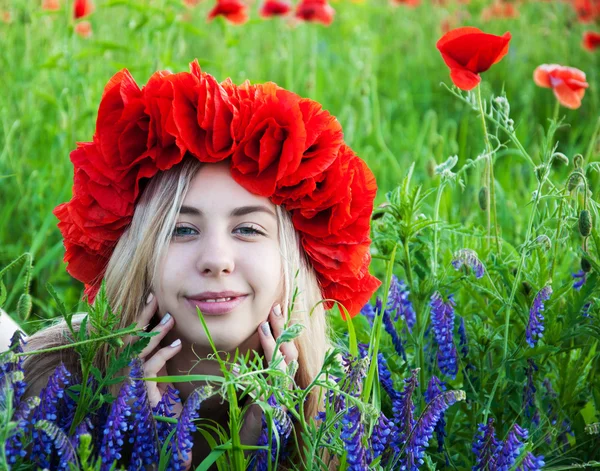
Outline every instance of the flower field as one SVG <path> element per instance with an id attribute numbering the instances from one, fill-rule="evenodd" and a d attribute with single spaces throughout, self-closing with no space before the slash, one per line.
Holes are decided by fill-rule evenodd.
<path id="1" fill-rule="evenodd" d="M 600 199 L 600 2 L 596 0 L 549 1 L 427 0 L 381 1 L 265 0 L 0 0 L 0 306 L 30 335 L 62 316 L 71 324 L 73 313 L 85 311 L 96 331 L 90 338 L 83 331 L 73 340 L 85 375 L 77 381 L 67 369 L 58 369 L 38 398 L 23 399 L 22 340 L 15 336 L 11 353 L 0 355 L 0 470 L 58 469 L 105 470 L 121 457 L 124 440 L 136 451 L 118 464 L 125 469 L 184 469 L 203 401 L 216 392 L 228 400 L 233 418 L 241 421 L 235 391 L 252 391 L 265 411 L 259 449 L 245 449 L 231 430 L 221 430 L 210 455 L 197 469 L 274 469 L 283 461 L 288 469 L 411 470 L 559 470 L 600 468 Z M 307 391 L 290 387 L 291 374 L 241 357 L 221 364 L 223 376 L 188 397 L 178 421 L 169 414 L 178 398 L 170 389 L 156 407 L 150 406 L 136 357 L 148 336 L 123 352 L 121 338 L 140 331 L 133 326 L 117 330 L 117 306 L 107 307 L 102 289 L 94 307 L 82 302 L 83 285 L 65 272 L 63 241 L 53 209 L 71 197 L 74 170 L 68 154 L 94 134 L 96 116 L 106 82 L 125 67 L 141 88 L 156 70 L 188 71 L 192 62 L 221 82 L 230 77 L 234 84 L 271 82 L 319 103 L 341 123 L 345 142 L 373 171 L 378 186 L 371 226 L 371 272 L 383 285 L 357 316 L 346 319 L 337 306 L 329 311 L 335 346 L 313 386 L 325 388 L 325 409 L 314 423 L 305 423 L 303 412 Z M 114 362 L 108 372 L 94 371 L 90 360 L 104 347 Z M 302 334 L 300 325 L 285 331 L 288 341 Z M 106 390 L 117 382 L 124 382 L 116 396 Z M 129 379 L 118 373 L 129 365 Z"/>

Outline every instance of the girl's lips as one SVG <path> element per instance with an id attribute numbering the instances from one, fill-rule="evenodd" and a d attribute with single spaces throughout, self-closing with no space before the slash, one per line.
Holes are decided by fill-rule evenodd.
<path id="1" fill-rule="evenodd" d="M 214 316 L 226 314 L 228 313 L 238 306 L 245 300 L 248 295 L 236 297 L 228 301 L 218 302 L 210 302 L 194 299 L 186 298 L 187 302 L 194 308 L 199 308 L 203 315 L 209 315 Z"/>

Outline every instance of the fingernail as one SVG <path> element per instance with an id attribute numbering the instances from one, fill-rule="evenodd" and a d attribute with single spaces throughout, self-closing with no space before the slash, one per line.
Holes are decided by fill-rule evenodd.
<path id="1" fill-rule="evenodd" d="M 281 307 L 279 304 L 276 304 L 273 309 L 275 316 L 280 317 L 281 317 L 282 314 Z"/>
<path id="2" fill-rule="evenodd" d="M 269 336 L 271 335 L 270 327 L 268 322 L 263 322 L 265 323 L 261 324 L 261 328 L 264 335 Z"/>
<path id="3" fill-rule="evenodd" d="M 180 345 L 181 344 L 181 340 L 179 339 L 175 340 L 170 346 L 171 347 L 176 347 Z"/>
<path id="4" fill-rule="evenodd" d="M 150 293 L 147 298 L 146 300 L 146 304 L 149 304 L 154 298 L 154 297 L 153 293 Z"/>
<path id="5" fill-rule="evenodd" d="M 232 370 L 235 375 L 239 375 L 240 371 L 240 370 L 239 366 L 235 365 L 232 368 Z"/>
<path id="6" fill-rule="evenodd" d="M 166 313 L 166 314 L 162 319 L 160 322 L 160 325 L 164 325 L 170 320 L 172 316 L 168 313 Z"/>

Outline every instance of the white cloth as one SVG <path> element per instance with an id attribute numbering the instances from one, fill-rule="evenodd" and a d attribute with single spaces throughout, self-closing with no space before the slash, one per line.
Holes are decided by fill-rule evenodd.
<path id="1" fill-rule="evenodd" d="M 4 311 L 0 308 L 0 352 L 8 350 L 10 343 L 12 337 L 16 330 L 22 330 L 18 324 Z"/>

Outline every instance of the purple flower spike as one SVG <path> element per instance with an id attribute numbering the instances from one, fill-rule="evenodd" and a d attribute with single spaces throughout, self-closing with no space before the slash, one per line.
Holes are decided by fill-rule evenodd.
<path id="1" fill-rule="evenodd" d="M 453 295 L 449 295 L 447 303 L 444 303 L 439 292 L 435 292 L 432 296 L 430 305 L 431 307 L 431 321 L 436 341 L 439 347 L 437 357 L 439 370 L 444 374 L 454 379 L 458 371 L 458 357 L 456 348 L 453 337 L 454 319 L 454 306 Z"/>
<path id="2" fill-rule="evenodd" d="M 173 409 L 175 403 L 181 402 L 178 390 L 168 385 L 167 390 L 162 396 L 160 400 L 153 409 L 153 414 L 170 418 L 174 417 L 176 415 Z M 159 442 L 162 443 L 166 441 L 169 434 L 175 425 L 171 423 L 162 421 L 157 421 L 156 424 L 158 434 Z"/>
<path id="3" fill-rule="evenodd" d="M 366 317 L 369 322 L 370 325 L 373 326 L 373 324 L 375 316 L 375 310 L 373 306 L 369 303 L 368 303 L 361 309 L 360 313 Z"/>
<path id="4" fill-rule="evenodd" d="M 11 420 L 17 423 L 18 427 L 15 434 L 10 437 L 7 441 L 5 449 L 7 462 L 10 464 L 15 464 L 18 458 L 22 458 L 26 456 L 26 450 L 23 448 L 22 439 L 28 429 L 33 423 L 27 420 L 31 413 L 36 410 L 40 403 L 40 398 L 36 396 L 28 398 L 20 403 L 19 407 Z"/>
<path id="5" fill-rule="evenodd" d="M 431 403 L 441 394 L 445 391 L 445 383 L 441 381 L 434 375 L 431 378 L 425 393 L 425 400 L 427 404 Z M 438 444 L 438 452 L 442 452 L 445 438 L 445 427 L 446 423 L 444 419 L 444 415 L 442 412 L 435 426 L 435 431 Z"/>
<path id="6" fill-rule="evenodd" d="M 525 457 L 521 465 L 517 469 L 516 471 L 541 471 L 545 464 L 543 455 L 538 457 L 534 456 L 531 452 L 528 452 Z"/>
<path id="7" fill-rule="evenodd" d="M 347 456 L 348 470 L 355 471 L 361 471 L 367 469 L 366 451 L 362 443 L 364 428 L 362 423 L 360 411 L 357 406 L 351 406 L 342 419 L 342 427 L 341 438 L 344 443 L 344 447 L 347 452 Z"/>
<path id="8" fill-rule="evenodd" d="M 411 377 L 404 379 L 405 385 L 404 390 L 398 393 L 398 399 L 397 404 L 393 405 L 394 421 L 398 429 L 398 435 L 397 439 L 399 443 L 406 443 L 411 432 L 415 425 L 413 395 L 418 386 L 418 380 L 417 376 L 420 369 L 416 369 L 412 371 Z"/>
<path id="9" fill-rule="evenodd" d="M 470 249 L 459 249 L 454 255 L 452 262 L 451 262 L 453 266 L 457 271 L 461 269 L 461 267 L 466 266 L 470 268 L 474 272 L 477 279 L 483 278 L 485 271 L 484 267 L 482 263 L 479 259 L 477 254 L 474 250 Z"/>
<path id="10" fill-rule="evenodd" d="M 572 274 L 572 276 L 574 279 L 573 288 L 578 291 L 580 290 L 585 283 L 587 279 L 587 273 L 582 270 Z"/>
<path id="11" fill-rule="evenodd" d="M 411 471 L 418 471 L 419 467 L 424 463 L 424 454 L 429 442 L 433 435 L 435 427 L 446 410 L 452 405 L 458 401 L 464 400 L 466 396 L 463 390 L 444 392 L 436 396 L 432 401 L 428 403 L 427 408 L 419 419 L 411 434 L 406 449 L 405 467 L 401 468 Z"/>
<path id="12" fill-rule="evenodd" d="M 394 426 L 392 421 L 386 417 L 382 412 L 379 418 L 373 429 L 373 433 L 371 437 L 371 447 L 373 455 L 369 461 L 384 454 L 385 450 L 388 448 L 393 437 Z M 387 460 L 382 460 L 382 464 L 386 464 Z"/>
<path id="13" fill-rule="evenodd" d="M 517 459 L 524 444 L 523 441 L 528 439 L 528 431 L 517 424 L 514 424 L 501 448 L 495 463 L 495 470 L 500 471 L 509 471 L 512 467 Z"/>
<path id="14" fill-rule="evenodd" d="M 199 409 L 202 402 L 212 395 L 212 389 L 209 385 L 196 389 L 190 394 L 183 408 L 175 433 L 176 440 L 172 442 L 172 454 L 168 469 L 174 471 L 181 471 L 185 469 L 184 464 L 189 457 L 193 447 L 192 434 L 196 431 L 196 427 L 192 421 L 199 417 Z"/>
<path id="15" fill-rule="evenodd" d="M 534 300 L 533 306 L 531 307 L 528 325 L 526 329 L 526 341 L 530 347 L 534 347 L 539 339 L 543 336 L 544 327 L 543 323 L 544 317 L 542 313 L 545 308 L 544 301 L 548 300 L 552 293 L 552 289 L 550 285 L 546 285 L 543 289 L 539 291 Z"/>
<path id="16" fill-rule="evenodd" d="M 44 420 L 41 420 L 36 423 L 35 428 L 42 431 L 47 435 L 54 445 L 59 459 L 58 465 L 55 469 L 58 471 L 67 471 L 70 469 L 69 462 L 76 463 L 75 456 L 75 451 L 69 439 L 63 430 L 60 429 L 55 423 Z"/>
<path id="17" fill-rule="evenodd" d="M 406 354 L 401 340 L 391 319 L 389 311 L 385 310 L 383 314 L 383 321 L 386 332 L 391 336 L 394 347 L 397 354 L 402 357 L 404 361 L 407 361 Z"/>
<path id="18" fill-rule="evenodd" d="M 274 395 L 271 395 L 267 402 L 272 408 L 273 415 L 272 436 L 270 444 L 271 454 L 271 462 L 274 466 L 278 461 L 280 462 L 286 458 L 287 454 L 286 449 L 293 427 L 289 412 L 285 412 L 275 399 Z M 268 454 L 267 450 L 257 450 L 248 468 L 257 471 L 268 471 L 268 462 L 267 460 Z M 257 444 L 259 446 L 265 446 L 269 444 L 269 432 L 265 414 L 263 413 L 261 418 L 262 426 L 261 432 Z"/>
<path id="19" fill-rule="evenodd" d="M 121 450 L 123 446 L 125 435 L 130 428 L 128 416 L 131 417 L 131 408 L 127 402 L 131 381 L 128 377 L 121 387 L 118 396 L 111 405 L 109 414 L 104 425 L 102 443 L 100 449 L 100 456 L 102 460 L 101 471 L 108 471 L 111 467 L 114 461 L 121 459 Z"/>
<path id="20" fill-rule="evenodd" d="M 416 315 L 411 302 L 408 298 L 410 293 L 405 282 L 399 279 L 393 274 L 388 295 L 387 310 L 391 313 L 395 312 L 394 322 L 397 322 L 399 317 L 405 321 L 410 332 L 411 332 L 416 322 Z"/>
<path id="21" fill-rule="evenodd" d="M 144 377 L 142 361 L 138 358 L 134 358 L 131 363 L 131 370 L 130 374 L 131 382 L 131 386 L 128 391 L 129 398 L 133 401 L 132 414 L 134 426 L 132 435 L 128 441 L 134 444 L 129 467 L 129 471 L 136 471 L 140 469 L 149 469 L 153 464 L 158 463 L 159 455 L 159 448 L 156 439 L 156 430 L 154 418 L 152 416 L 152 409 L 148 398 L 146 385 L 144 381 L 140 379 L 133 379 Z"/>
<path id="22" fill-rule="evenodd" d="M 494 420 L 489 417 L 487 425 L 481 424 L 478 427 L 478 433 L 476 436 L 472 446 L 472 450 L 476 458 L 476 462 L 471 471 L 487 471 L 494 470 L 493 464 L 502 444 L 498 442 L 493 424 Z"/>

